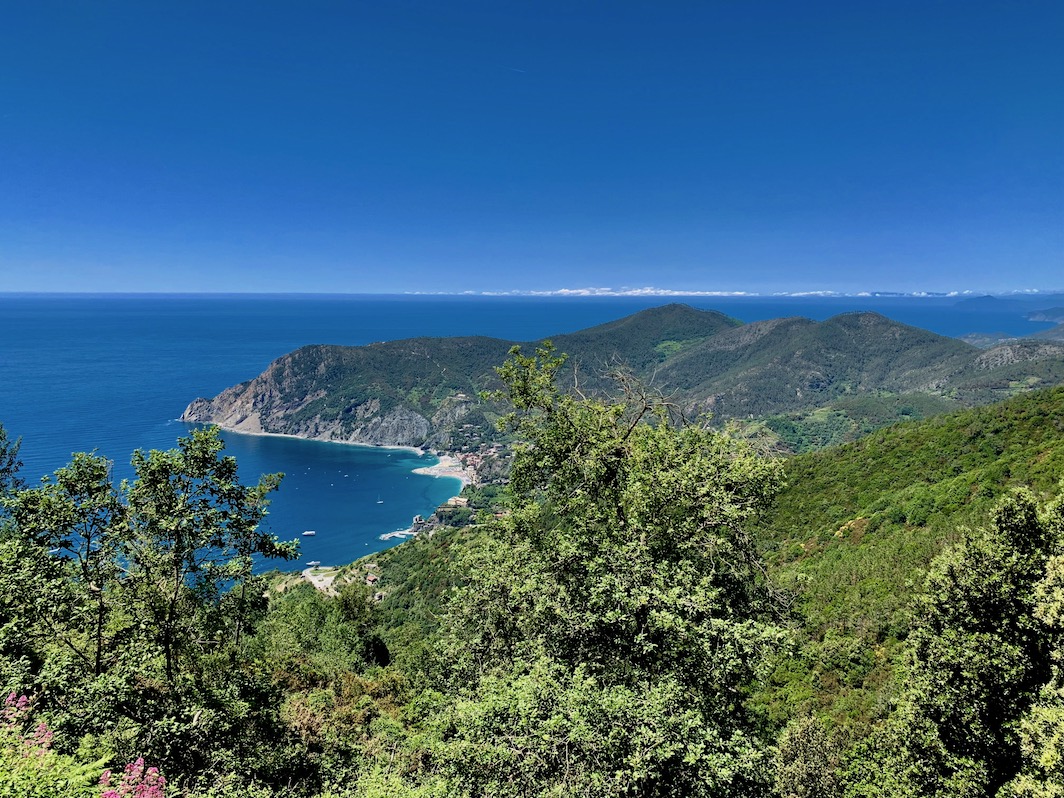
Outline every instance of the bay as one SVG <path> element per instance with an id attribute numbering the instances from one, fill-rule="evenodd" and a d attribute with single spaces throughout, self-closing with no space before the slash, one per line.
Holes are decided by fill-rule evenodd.
<path id="1" fill-rule="evenodd" d="M 214 395 L 229 386 L 256 376 L 275 358 L 302 345 L 321 343 L 356 345 L 415 336 L 486 335 L 521 341 L 577 330 L 673 300 L 660 297 L 559 297 L 234 295 L 0 295 L 0 421 L 12 436 L 22 436 L 23 477 L 32 482 L 68 462 L 72 451 L 95 451 L 114 461 L 116 478 L 130 477 L 129 456 L 134 449 L 171 448 L 188 427 L 175 420 L 192 398 Z M 236 455 L 244 480 L 279 471 L 287 474 L 270 510 L 269 528 L 285 540 L 313 528 L 315 537 L 301 539 L 303 559 L 338 565 L 395 543 L 378 536 L 408 526 L 414 514 L 426 515 L 459 489 L 458 480 L 414 474 L 413 469 L 436 460 L 407 451 L 225 433 L 228 454 Z M 678 301 L 720 311 L 746 321 L 799 315 L 820 320 L 848 310 L 875 310 L 900 321 L 950 336 L 983 331 L 1025 335 L 1053 325 L 1026 321 L 1014 306 L 967 308 L 955 298 L 871 297 L 684 297 Z"/>

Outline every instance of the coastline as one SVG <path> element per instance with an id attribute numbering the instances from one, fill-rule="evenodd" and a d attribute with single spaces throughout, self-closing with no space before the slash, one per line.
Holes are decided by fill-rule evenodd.
<path id="1" fill-rule="evenodd" d="M 246 431 L 215 423 L 190 422 L 178 417 L 177 421 L 184 424 L 197 424 L 203 426 L 215 426 L 226 432 L 239 435 L 286 438 L 307 441 L 358 447 L 374 450 L 399 451 L 415 454 L 419 456 L 428 455 L 437 458 L 437 463 L 412 469 L 412 473 L 439 478 L 454 478 L 460 481 L 460 490 L 467 485 L 475 483 L 475 472 L 464 464 L 454 455 L 412 446 L 390 446 L 349 441 L 314 438 L 286 433 L 276 433 L 260 431 Z"/>
<path id="2" fill-rule="evenodd" d="M 459 479 L 463 488 L 475 481 L 472 470 L 466 466 L 456 457 L 450 454 L 444 453 L 428 452 L 439 459 L 436 464 L 429 466 L 424 466 L 413 469 L 413 473 L 421 474 L 436 477 L 447 477 Z"/>
<path id="3" fill-rule="evenodd" d="M 475 483 L 475 472 L 453 454 L 412 446 L 389 446 L 349 441 L 314 438 L 288 433 L 278 433 L 237 429 L 221 424 L 206 424 L 202 422 L 191 422 L 178 418 L 178 422 L 188 425 L 215 426 L 227 433 L 244 436 L 287 438 L 318 443 L 330 443 L 386 452 L 395 451 L 413 454 L 419 457 L 430 456 L 436 459 L 436 463 L 411 468 L 410 473 L 437 478 L 451 478 L 459 481 L 459 488 L 452 497 L 438 505 L 437 509 L 451 503 L 466 485 Z M 326 593 L 332 590 L 332 580 L 336 566 L 319 567 L 315 568 L 304 568 L 299 571 L 300 577 Z M 376 535 L 378 540 L 396 542 L 416 537 L 421 529 L 416 523 L 407 527 Z"/>
<path id="4" fill-rule="evenodd" d="M 461 483 L 461 488 L 474 482 L 473 470 L 465 466 L 455 455 L 432 453 L 437 457 L 439 462 L 434 465 L 415 468 L 412 472 L 434 477 L 453 478 L 458 479 Z M 378 539 L 383 540 L 406 539 L 416 537 L 421 529 L 417 522 L 408 527 L 379 535 Z M 455 501 L 456 496 L 439 505 L 439 509 Z"/>
<path id="5" fill-rule="evenodd" d="M 358 447 L 376 450 L 403 451 L 420 455 L 430 454 L 437 457 L 441 456 L 431 451 L 413 446 L 396 446 L 366 443 L 362 442 L 310 437 L 287 433 L 279 433 L 239 429 L 214 422 L 189 421 L 179 417 L 175 421 L 188 425 L 211 426 L 217 427 L 225 432 L 241 435 L 251 436 L 288 438 L 319 443 L 333 444 Z"/>

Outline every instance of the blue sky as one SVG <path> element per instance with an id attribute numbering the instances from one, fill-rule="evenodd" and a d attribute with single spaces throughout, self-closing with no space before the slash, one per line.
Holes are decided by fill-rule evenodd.
<path id="1" fill-rule="evenodd" d="M 378 292 L 545 291 L 591 287 L 721 291 L 1060 289 L 1064 282 L 1064 3 L 1032 1 L 661 2 L 298 2 L 57 2 L 7 3 L 0 35 L 0 291 L 243 291 Z"/>

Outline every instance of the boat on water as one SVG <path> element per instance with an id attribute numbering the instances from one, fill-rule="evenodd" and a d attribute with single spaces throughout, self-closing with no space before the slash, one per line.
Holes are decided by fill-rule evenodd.
<path id="1" fill-rule="evenodd" d="M 317 531 L 313 530 L 305 530 L 302 534 L 302 536 L 307 537 L 315 536 Z"/>
<path id="2" fill-rule="evenodd" d="M 378 494 L 377 504 L 381 504 L 383 503 L 383 499 Z"/>
<path id="3" fill-rule="evenodd" d="M 317 560 L 307 561 L 306 565 L 312 568 L 316 567 L 321 565 L 321 562 Z"/>

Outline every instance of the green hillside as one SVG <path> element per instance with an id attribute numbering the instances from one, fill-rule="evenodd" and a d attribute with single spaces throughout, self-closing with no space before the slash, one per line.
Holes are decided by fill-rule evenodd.
<path id="1" fill-rule="evenodd" d="M 922 582 L 922 571 L 946 543 L 956 540 L 958 527 L 986 525 L 992 507 L 1012 488 L 1025 486 L 1048 498 L 1064 477 L 1064 387 L 1028 393 L 995 405 L 947 414 L 923 422 L 894 425 L 850 444 L 787 459 L 784 466 L 786 485 L 773 505 L 761 518 L 755 530 L 772 582 L 785 592 L 800 643 L 798 656 L 785 658 L 760 701 L 781 722 L 805 708 L 818 708 L 845 724 L 865 725 L 884 712 L 911 620 L 912 601 Z M 446 587 L 464 579 L 452 566 L 477 534 L 472 530 L 450 530 L 433 538 L 414 541 L 378 555 L 386 597 L 381 608 L 395 626 L 389 634 L 409 638 L 411 621 L 427 632 L 441 612 Z"/>
<path id="2" fill-rule="evenodd" d="M 716 312 L 698 310 L 682 304 L 672 304 L 646 310 L 624 318 L 574 333 L 557 335 L 550 338 L 558 350 L 569 354 L 571 366 L 578 368 L 584 379 L 598 379 L 604 372 L 621 364 L 644 377 L 656 372 L 661 364 L 674 361 L 684 353 L 723 333 L 742 327 L 742 322 Z"/>
<path id="3" fill-rule="evenodd" d="M 1064 382 L 1064 345 L 1053 342 L 1010 342 L 987 350 L 892 321 L 875 313 L 847 313 L 822 322 L 794 317 L 745 325 L 718 313 L 672 303 L 578 332 L 554 336 L 554 344 L 570 358 L 559 379 L 586 392 L 610 390 L 609 371 L 622 368 L 681 407 L 690 418 L 709 414 L 716 422 L 765 420 L 765 430 L 791 452 L 847 441 L 894 421 L 928 417 L 947 409 L 995 402 L 1021 391 Z M 478 337 L 403 340 L 358 347 L 309 346 L 278 359 L 260 377 L 190 405 L 182 418 L 253 432 L 277 432 L 322 439 L 451 449 L 492 438 L 498 408 L 478 397 L 483 390 L 499 386 L 493 370 L 515 342 Z M 522 344 L 527 352 L 537 344 Z"/>
<path id="4" fill-rule="evenodd" d="M 1064 487 L 1064 387 L 1029 392 L 997 404 L 893 426 L 846 445 L 781 460 L 763 457 L 728 433 L 684 423 L 674 404 L 634 390 L 608 401 L 564 391 L 561 360 L 547 350 L 510 358 L 498 374 L 515 444 L 511 483 L 466 490 L 467 503 L 440 511 L 445 527 L 346 568 L 317 590 L 297 575 L 256 575 L 251 554 L 296 555 L 258 528 L 278 475 L 244 486 L 215 429 L 198 429 L 171 451 L 133 454 L 134 480 L 114 484 L 108 461 L 85 453 L 33 489 L 17 482 L 18 444 L 0 436 L 0 681 L 10 693 L 0 722 L 0 788 L 17 795 L 93 796 L 104 767 L 123 768 L 143 787 L 148 763 L 166 773 L 170 798 L 326 798 L 566 795 L 749 796 L 1047 798 L 1064 785 L 1059 743 L 1064 727 L 1064 505 L 1046 503 Z M 70 786 L 68 792 L 27 792 L 40 784 Z"/>
<path id="5" fill-rule="evenodd" d="M 945 543 L 957 540 L 959 526 L 985 526 L 992 507 L 1013 487 L 1028 487 L 1044 498 L 1053 494 L 1064 475 L 1064 387 L 1023 394 L 1001 403 L 880 430 L 854 443 L 792 458 L 786 462 L 787 485 L 759 527 L 767 563 L 776 582 L 796 596 L 793 609 L 806 641 L 801 655 L 782 665 L 767 701 L 777 712 L 790 713 L 804 703 L 825 708 L 842 721 L 865 722 L 883 710 L 911 617 L 912 598 L 921 583 L 921 572 Z"/>

